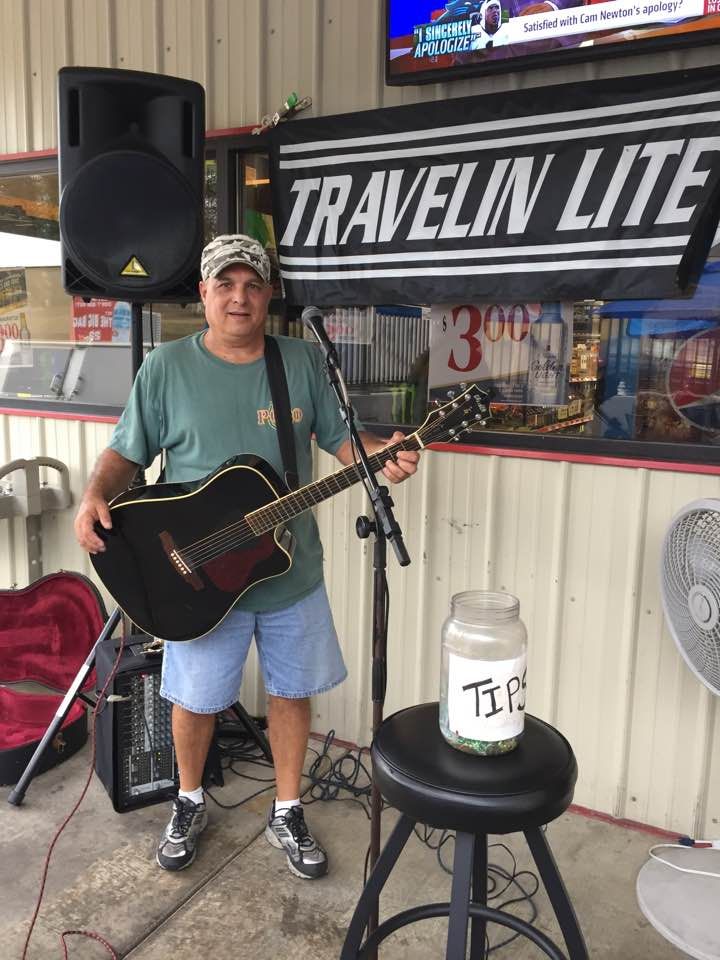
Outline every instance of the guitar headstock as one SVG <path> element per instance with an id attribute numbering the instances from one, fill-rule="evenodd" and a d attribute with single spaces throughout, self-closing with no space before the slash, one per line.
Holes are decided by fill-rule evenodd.
<path id="1" fill-rule="evenodd" d="M 417 432 L 424 445 L 435 442 L 449 442 L 456 441 L 464 434 L 475 428 L 485 425 L 489 416 L 489 391 L 481 389 L 474 383 L 454 396 L 454 391 L 449 392 L 451 399 L 430 412 L 422 425 Z"/>

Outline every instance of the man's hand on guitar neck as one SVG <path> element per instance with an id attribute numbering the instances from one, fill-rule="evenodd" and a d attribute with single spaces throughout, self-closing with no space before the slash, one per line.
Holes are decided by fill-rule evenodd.
<path id="1" fill-rule="evenodd" d="M 76 538 L 82 548 L 93 554 L 105 551 L 105 545 L 94 529 L 97 523 L 109 531 L 113 527 L 108 502 L 128 487 L 138 469 L 138 465 L 127 460 L 109 447 L 99 457 L 92 474 L 75 518 L 74 527 Z"/>
<path id="2" fill-rule="evenodd" d="M 397 450 L 394 455 L 389 454 L 382 470 L 383 476 L 392 483 L 399 483 L 416 473 L 419 460 L 419 452 L 410 450 Z M 395 431 L 389 441 L 366 432 L 361 432 L 361 438 L 368 455 L 377 454 L 387 447 L 397 443 L 405 439 L 405 435 L 399 431 Z M 352 449 L 349 441 L 345 441 L 336 453 L 337 459 L 345 466 L 353 463 Z"/>

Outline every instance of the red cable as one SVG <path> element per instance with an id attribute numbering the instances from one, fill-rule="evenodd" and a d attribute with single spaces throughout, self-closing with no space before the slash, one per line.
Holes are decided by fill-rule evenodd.
<path id="1" fill-rule="evenodd" d="M 110 944 L 99 935 L 92 932 L 80 930 L 67 930 L 69 931 L 64 931 L 60 934 L 64 952 L 64 960 L 68 960 L 67 945 L 65 941 L 65 936 L 76 935 L 81 935 L 97 941 L 103 945 L 114 960 L 117 960 L 117 956 Z"/>
<path id="2" fill-rule="evenodd" d="M 96 751 L 96 740 L 95 736 L 97 715 L 107 690 L 113 680 L 121 659 L 126 639 L 122 636 L 117 656 L 106 682 L 97 698 L 92 714 L 91 733 L 91 755 L 88 775 L 80 796 L 73 808 L 56 833 L 49 847 L 45 860 L 39 894 L 31 921 L 24 947 L 21 960 L 26 960 L 28 948 L 43 898 L 50 861 L 55 845 L 63 831 L 82 803 L 90 784 L 94 770 Z M 118 960 L 117 955 L 109 944 L 98 934 L 91 932 L 79 930 L 63 931 L 60 935 L 64 953 L 64 960 L 68 958 L 65 937 L 71 935 L 82 935 L 98 941 L 107 949 L 113 960 Z"/>

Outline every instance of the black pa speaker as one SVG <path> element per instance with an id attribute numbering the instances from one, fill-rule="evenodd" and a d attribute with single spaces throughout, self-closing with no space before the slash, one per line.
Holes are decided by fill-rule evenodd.
<path id="1" fill-rule="evenodd" d="M 203 241 L 204 89 L 193 81 L 149 73 L 99 68 L 68 67 L 60 69 L 58 94 L 60 210 L 59 214 L 63 285 L 68 294 L 143 302 L 184 302 L 198 300 L 199 263 Z"/>

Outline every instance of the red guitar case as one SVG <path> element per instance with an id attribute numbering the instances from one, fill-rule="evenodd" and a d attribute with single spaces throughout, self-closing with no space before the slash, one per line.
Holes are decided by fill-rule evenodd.
<path id="1" fill-rule="evenodd" d="M 58 693 L 27 692 L 8 686 L 0 686 L 0 785 L 11 785 L 17 782 L 58 710 L 59 706 L 101 632 L 107 616 L 102 597 L 89 579 L 77 573 L 61 572 L 46 576 L 19 590 L 0 590 L 0 685 L 32 681 Z M 73 755 L 87 740 L 87 706 L 79 699 L 73 703 L 58 734 L 44 752 L 35 771 L 41 773 Z M 94 692 L 95 670 L 89 673 L 82 692 Z"/>

